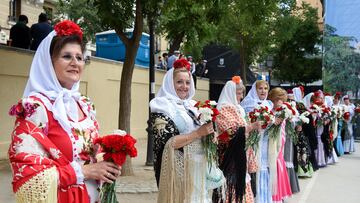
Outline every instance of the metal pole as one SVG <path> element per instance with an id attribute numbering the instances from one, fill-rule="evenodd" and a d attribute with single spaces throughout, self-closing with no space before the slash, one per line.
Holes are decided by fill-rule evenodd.
<path id="1" fill-rule="evenodd" d="M 149 53 L 150 58 L 149 71 L 149 103 L 155 96 L 155 65 L 154 61 L 155 55 L 154 57 L 155 52 L 154 47 L 155 49 L 154 38 L 154 22 L 153 18 L 149 18 L 148 23 L 149 23 L 150 45 L 150 55 Z M 150 124 L 150 109 L 149 107 L 148 125 L 147 132 L 148 132 L 147 153 L 146 161 L 145 165 L 148 166 L 152 166 L 153 164 L 153 137 L 152 130 Z"/>

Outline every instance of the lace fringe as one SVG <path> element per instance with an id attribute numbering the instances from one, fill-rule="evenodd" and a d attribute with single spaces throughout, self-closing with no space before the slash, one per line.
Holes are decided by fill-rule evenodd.
<path id="1" fill-rule="evenodd" d="M 37 203 L 52 203 L 57 202 L 57 193 L 58 177 L 58 173 L 55 166 L 51 168 L 46 169 L 33 177 L 21 186 L 15 194 L 16 202 L 19 203 L 30 203 L 28 202 Z"/>

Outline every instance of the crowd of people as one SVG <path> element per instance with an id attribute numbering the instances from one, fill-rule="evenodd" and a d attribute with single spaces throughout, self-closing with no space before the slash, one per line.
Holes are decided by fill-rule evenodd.
<path id="1" fill-rule="evenodd" d="M 41 42 L 53 29 L 50 23 L 49 22 L 47 15 L 45 13 L 41 13 L 38 17 L 38 23 L 33 24 L 30 28 L 27 26 L 28 22 L 28 17 L 25 15 L 20 15 L 17 22 L 10 30 L 10 34 L 9 45 L 13 47 L 21 48 L 26 49 L 30 49 L 36 51 L 38 47 Z"/>
<path id="2" fill-rule="evenodd" d="M 217 112 L 212 122 L 205 122 L 199 119 L 200 111 L 193 99 L 195 92 L 195 86 L 191 70 L 192 64 L 185 57 L 173 61 L 172 66 L 165 74 L 162 85 L 154 99 L 150 101 L 151 117 L 150 122 L 154 140 L 154 164 L 155 176 L 159 189 L 158 202 L 256 202 L 260 203 L 279 202 L 300 191 L 298 177 L 311 177 L 314 171 L 338 161 L 337 157 L 355 152 L 352 119 L 360 110 L 351 103 L 347 95 L 342 96 L 338 93 L 333 96 L 324 94 L 321 90 L 305 95 L 302 86 L 294 88 L 292 94 L 279 87 L 271 89 L 266 81 L 258 80 L 252 86 L 249 92 L 245 97 L 246 89 L 239 76 L 235 76 L 225 84 L 213 113 Z M 100 183 L 112 183 L 120 173 L 118 165 L 95 159 L 100 150 L 94 145 L 94 141 L 99 135 L 95 109 L 88 97 L 80 96 L 79 89 L 80 80 L 85 64 L 82 32 L 79 26 L 71 21 L 67 20 L 54 25 L 54 29 L 41 42 L 34 56 L 23 98 L 9 110 L 9 114 L 16 118 L 9 151 L 9 156 L 13 174 L 13 189 L 17 202 L 98 202 Z M 207 149 L 204 144 L 204 139 L 211 135 L 214 137 L 216 160 L 210 163 Z"/>
<path id="3" fill-rule="evenodd" d="M 154 136 L 154 166 L 156 179 L 159 189 L 158 202 L 255 202 L 259 203 L 282 202 L 301 190 L 298 178 L 311 178 L 314 172 L 328 165 L 338 163 L 338 157 L 355 152 L 352 122 L 355 115 L 360 113 L 360 109 L 351 104 L 349 96 L 338 93 L 332 96 L 324 93 L 320 90 L 304 95 L 304 88 L 300 86 L 287 91 L 280 87 L 276 87 L 270 90 L 269 84 L 263 80 L 259 80 L 254 83 L 245 98 L 246 89 L 239 76 L 234 76 L 223 88 L 217 103 L 218 115 L 213 123 L 199 121 L 200 113 L 193 98 L 195 90 L 191 72 L 191 64 L 185 59 L 178 59 L 174 63 L 172 68 L 166 73 L 161 87 L 157 95 L 150 103 L 152 132 Z M 209 163 L 206 146 L 203 142 L 206 137 L 216 133 L 213 141 L 217 146 L 217 164 Z"/>
<path id="4" fill-rule="evenodd" d="M 156 66 L 158 69 L 165 70 L 169 70 L 173 68 L 173 64 L 176 60 L 181 59 L 186 59 L 190 64 L 190 71 L 193 76 L 194 81 L 196 77 L 196 76 L 201 77 L 207 77 L 208 70 L 206 66 L 207 60 L 204 59 L 199 61 L 198 63 L 195 63 L 192 56 L 186 56 L 176 49 L 173 54 L 169 57 L 169 53 L 163 53 L 161 57 L 160 55 L 158 58 L 158 62 Z"/>

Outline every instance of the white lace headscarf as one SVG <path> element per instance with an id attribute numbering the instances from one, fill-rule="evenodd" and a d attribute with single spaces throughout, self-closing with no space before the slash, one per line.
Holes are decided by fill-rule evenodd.
<path id="1" fill-rule="evenodd" d="M 176 114 L 176 112 L 173 105 L 171 105 L 169 101 L 170 101 L 174 102 L 179 105 L 183 105 L 186 109 L 191 109 L 192 111 L 196 111 L 196 108 L 194 107 L 195 103 L 192 99 L 195 94 L 195 89 L 193 80 L 191 74 L 189 74 L 190 78 L 190 87 L 188 96 L 184 99 L 179 98 L 174 87 L 174 79 L 173 81 L 174 68 L 172 68 L 165 74 L 162 85 L 154 99 L 150 101 L 150 106 L 151 112 L 163 113 L 171 117 L 173 121 Z"/>
<path id="2" fill-rule="evenodd" d="M 52 62 L 50 54 L 50 48 L 51 42 L 54 36 L 56 36 L 56 32 L 52 30 L 48 35 L 40 44 L 37 50 L 33 59 L 31 67 L 28 81 L 24 91 L 24 97 L 28 97 L 34 95 L 42 97 L 44 95 L 55 102 L 52 105 L 47 99 L 43 100 L 47 109 L 53 113 L 54 117 L 59 123 L 66 132 L 71 133 L 71 128 L 69 118 L 76 122 L 78 121 L 78 107 L 77 102 L 81 96 L 79 92 L 79 85 L 80 81 L 76 82 L 73 86 L 71 90 L 62 87 L 57 78 Z"/>
<path id="3" fill-rule="evenodd" d="M 274 108 L 273 107 L 273 105 L 271 101 L 264 99 L 266 100 L 260 100 L 256 90 L 256 82 L 254 82 L 250 90 L 247 95 L 240 104 L 244 109 L 246 113 L 250 112 L 251 111 L 258 105 L 262 105 L 266 106 L 270 109 Z"/>
<path id="4" fill-rule="evenodd" d="M 311 97 L 312 97 L 314 93 L 310 93 L 306 95 L 303 99 L 304 100 L 302 100 L 306 108 L 309 109 L 311 106 Z"/>
<path id="5" fill-rule="evenodd" d="M 221 110 L 222 106 L 227 105 L 234 105 L 238 110 L 241 113 L 242 117 L 245 117 L 245 112 L 238 102 L 236 96 L 237 85 L 231 80 L 229 81 L 227 81 L 227 82 L 223 88 L 219 97 L 217 107 L 218 110 Z M 245 92 L 245 89 L 244 90 Z"/>
<path id="6" fill-rule="evenodd" d="M 333 96 L 325 96 L 324 101 L 325 99 L 325 105 L 326 103 L 327 107 L 332 107 L 333 105 Z"/>
<path id="7" fill-rule="evenodd" d="M 300 88 L 298 87 L 296 87 L 292 89 L 294 97 L 294 100 L 297 102 L 301 102 L 303 98 L 302 97 L 302 92 Z"/>

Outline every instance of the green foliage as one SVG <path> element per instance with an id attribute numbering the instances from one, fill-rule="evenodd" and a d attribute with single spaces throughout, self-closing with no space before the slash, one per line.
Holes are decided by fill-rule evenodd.
<path id="1" fill-rule="evenodd" d="M 55 15 L 55 22 L 57 22 L 64 18 L 67 18 L 79 24 L 79 26 L 83 29 L 84 35 L 85 42 L 90 40 L 94 42 L 95 40 L 95 34 L 102 31 L 107 29 L 107 27 L 103 26 L 98 15 L 97 16 L 97 11 L 94 7 L 94 0 L 59 0 L 56 5 L 56 9 L 57 11 Z"/>
<path id="2" fill-rule="evenodd" d="M 325 29 L 324 48 L 325 46 L 324 64 L 325 70 L 324 74 L 325 82 L 324 80 L 325 87 L 329 92 L 342 91 L 346 91 L 351 90 L 355 92 L 360 88 L 360 82 L 359 78 L 360 68 L 358 64 L 360 63 L 360 54 L 354 51 L 350 44 L 351 41 L 355 41 L 354 37 L 339 36 L 335 34 L 336 30 L 335 28 L 328 25 L 326 25 Z"/>
<path id="3" fill-rule="evenodd" d="M 290 8 L 290 13 L 286 10 L 282 13 L 274 24 L 273 41 L 273 45 L 270 49 L 270 52 L 274 57 L 273 73 L 275 78 L 276 78 L 282 82 L 303 83 L 309 83 L 321 79 L 322 75 L 322 61 L 319 48 L 317 45 L 321 43 L 321 33 L 318 26 L 317 10 L 305 4 L 300 7 L 296 7 Z"/>
<path id="4" fill-rule="evenodd" d="M 106 26 L 114 28 L 117 28 L 124 32 L 125 32 L 127 28 L 132 28 L 133 23 L 135 19 L 135 14 L 134 10 L 135 0 L 112 0 L 106 1 L 98 0 L 94 0 L 94 6 L 96 7 L 98 16 L 100 17 L 102 23 Z"/>
<path id="5" fill-rule="evenodd" d="M 171 43 L 170 52 L 180 48 L 180 43 L 183 43 L 183 48 L 186 54 L 192 54 L 195 59 L 201 58 L 201 52 L 203 47 L 212 40 L 218 23 L 220 18 L 225 12 L 224 8 L 226 4 L 224 1 L 216 0 L 201 0 L 197 1 L 193 0 L 168 0 L 162 10 L 158 32 L 166 35 L 166 37 Z"/>
<path id="6" fill-rule="evenodd" d="M 234 0 L 228 5 L 226 14 L 219 26 L 217 32 L 217 43 L 225 44 L 238 50 L 243 51 L 241 54 L 245 55 L 245 60 L 247 64 L 251 64 L 263 52 L 265 47 L 270 46 L 271 41 L 269 38 L 271 35 L 272 30 L 271 23 L 275 20 L 274 15 L 279 9 L 279 4 L 283 1 L 277 0 L 260 0 L 256 1 L 250 0 Z"/>

